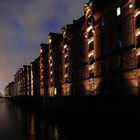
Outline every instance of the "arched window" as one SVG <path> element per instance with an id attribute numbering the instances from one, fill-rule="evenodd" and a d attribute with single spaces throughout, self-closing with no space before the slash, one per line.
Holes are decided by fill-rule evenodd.
<path id="1" fill-rule="evenodd" d="M 68 63 L 68 55 L 65 59 L 65 63 Z"/>
<path id="2" fill-rule="evenodd" d="M 89 27 L 92 23 L 92 16 L 89 16 L 87 19 L 87 27 Z"/>
<path id="3" fill-rule="evenodd" d="M 93 33 L 92 29 L 91 29 L 88 34 L 88 39 L 92 37 L 93 37 Z"/>
<path id="4" fill-rule="evenodd" d="M 93 42 L 92 41 L 89 45 L 89 52 L 93 50 L 94 50 Z"/>

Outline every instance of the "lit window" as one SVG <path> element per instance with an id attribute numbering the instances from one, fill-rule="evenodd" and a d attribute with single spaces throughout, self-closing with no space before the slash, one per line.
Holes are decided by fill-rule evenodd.
<path id="1" fill-rule="evenodd" d="M 54 94 L 57 95 L 57 89 L 55 87 L 54 91 L 55 89 Z"/>
<path id="2" fill-rule="evenodd" d="M 120 16 L 121 14 L 121 8 L 119 6 L 116 11 L 117 16 Z"/>

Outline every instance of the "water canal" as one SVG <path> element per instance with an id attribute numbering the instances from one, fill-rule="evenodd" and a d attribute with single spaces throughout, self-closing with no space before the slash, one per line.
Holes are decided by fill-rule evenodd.
<path id="1" fill-rule="evenodd" d="M 14 104 L 10 101 L 6 99 L 0 98 L 0 140 L 83 140 L 114 139 L 125 139 L 128 137 L 133 139 L 140 136 L 140 116 L 138 112 L 133 111 L 129 112 L 130 111 L 120 112 L 103 112 L 97 111 L 92 114 L 86 112 L 80 113 L 76 115 L 73 113 L 67 113 L 62 115 L 58 118 L 55 116 L 50 116 L 46 111 L 34 110 L 22 108 Z"/>

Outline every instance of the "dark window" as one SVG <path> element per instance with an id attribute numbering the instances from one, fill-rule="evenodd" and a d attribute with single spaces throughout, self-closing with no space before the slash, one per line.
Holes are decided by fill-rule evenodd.
<path id="1" fill-rule="evenodd" d="M 117 47 L 120 48 L 122 47 L 122 42 L 119 38 L 117 41 Z"/>
<path id="2" fill-rule="evenodd" d="M 68 43 L 68 39 L 66 38 L 64 38 L 64 45 L 66 45 Z"/>
<path id="3" fill-rule="evenodd" d="M 90 77 L 88 78 L 94 78 L 94 73 L 90 73 Z"/>
<path id="4" fill-rule="evenodd" d="M 65 63 L 68 63 L 68 55 L 65 59 Z"/>
<path id="5" fill-rule="evenodd" d="M 104 18 L 102 18 L 101 22 L 101 26 L 104 26 Z"/>
<path id="6" fill-rule="evenodd" d="M 92 37 L 93 37 L 93 35 L 92 28 L 89 32 L 88 37 L 88 39 Z"/>
<path id="7" fill-rule="evenodd" d="M 117 34 L 117 38 L 116 42 L 117 48 L 119 48 L 123 47 L 122 36 L 122 23 L 121 18 L 118 18 L 117 21 L 117 26 L 116 30 Z"/>
<path id="8" fill-rule="evenodd" d="M 138 35 L 137 40 L 137 46 L 135 47 L 139 48 L 140 46 L 140 35 Z"/>
<path id="9" fill-rule="evenodd" d="M 101 64 L 101 69 L 103 75 L 105 72 L 105 67 L 104 63 Z"/>
<path id="10" fill-rule="evenodd" d="M 92 67 L 89 72 L 90 73 L 89 78 L 94 78 L 94 71 Z"/>
<path id="11" fill-rule="evenodd" d="M 89 65 L 93 64 L 94 60 L 93 56 L 90 56 L 89 59 Z"/>
<path id="12" fill-rule="evenodd" d="M 138 67 L 140 67 L 140 54 L 138 57 Z"/>
<path id="13" fill-rule="evenodd" d="M 68 67 L 65 68 L 65 73 L 68 73 Z"/>
<path id="14" fill-rule="evenodd" d="M 92 17 L 90 17 L 92 16 L 88 17 L 87 22 L 87 27 L 89 27 L 91 25 L 92 21 Z"/>
<path id="15" fill-rule="evenodd" d="M 93 50 L 94 50 L 93 42 L 92 41 L 89 45 L 89 52 Z"/>
<path id="16" fill-rule="evenodd" d="M 103 17 L 100 21 L 100 28 L 101 28 L 100 32 L 101 30 L 100 35 L 100 45 L 102 52 L 105 52 L 106 44 L 106 40 L 105 27 L 105 22 Z M 103 54 L 102 53 L 102 55 L 103 55 Z"/>
<path id="17" fill-rule="evenodd" d="M 51 66 L 50 68 L 52 72 L 53 68 L 53 67 Z"/>
<path id="18" fill-rule="evenodd" d="M 65 48 L 64 53 L 68 53 L 68 48 Z"/>
<path id="19" fill-rule="evenodd" d="M 140 28 L 140 13 L 136 18 L 136 30 L 139 26 Z"/>

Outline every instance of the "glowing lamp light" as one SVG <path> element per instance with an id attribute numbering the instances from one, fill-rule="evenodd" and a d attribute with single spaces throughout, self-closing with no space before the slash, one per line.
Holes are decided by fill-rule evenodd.
<path id="1" fill-rule="evenodd" d="M 140 35 L 140 31 L 139 30 L 136 34 L 136 36 Z"/>
<path id="2" fill-rule="evenodd" d="M 69 64 L 65 64 L 65 69 L 68 65 Z"/>
<path id="3" fill-rule="evenodd" d="M 65 58 L 69 55 L 65 54 Z"/>
<path id="4" fill-rule="evenodd" d="M 67 45 L 64 45 L 64 49 L 67 48 Z"/>
<path id="5" fill-rule="evenodd" d="M 130 10 L 133 6 L 133 4 L 131 2 L 129 5 Z"/>
<path id="6" fill-rule="evenodd" d="M 140 13 L 140 11 L 137 11 L 135 15 L 136 18 Z"/>
<path id="7" fill-rule="evenodd" d="M 49 37 L 49 45 L 52 41 L 52 40 L 50 36 Z"/>
<path id="8" fill-rule="evenodd" d="M 57 91 L 55 87 L 55 89 L 54 94 L 57 95 Z"/>
<path id="9" fill-rule="evenodd" d="M 68 74 L 65 74 L 65 78 L 69 77 L 68 76 Z"/>
<path id="10" fill-rule="evenodd" d="M 42 47 L 40 50 L 40 53 L 42 53 Z"/>
<path id="11" fill-rule="evenodd" d="M 93 33 L 96 31 L 92 30 L 92 34 Z"/>

